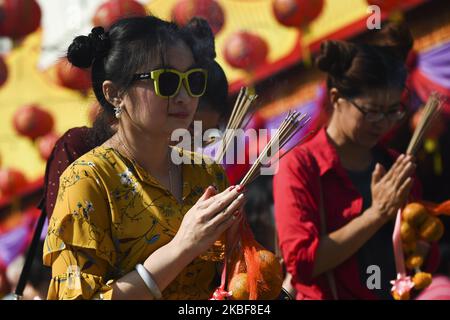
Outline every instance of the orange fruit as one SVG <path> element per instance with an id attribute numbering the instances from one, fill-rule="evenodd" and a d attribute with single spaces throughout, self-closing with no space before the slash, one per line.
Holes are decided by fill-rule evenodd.
<path id="1" fill-rule="evenodd" d="M 423 257 L 418 254 L 412 254 L 407 258 L 406 263 L 407 268 L 412 270 L 416 268 L 420 268 L 424 262 Z"/>
<path id="2" fill-rule="evenodd" d="M 404 221 L 401 224 L 401 228 L 400 230 L 402 242 L 408 243 L 413 242 L 417 239 L 416 231 L 414 229 L 408 222 Z"/>
<path id="3" fill-rule="evenodd" d="M 229 284 L 228 291 L 232 293 L 231 299 L 234 300 L 249 300 L 248 278 L 246 273 L 239 273 L 235 275 L 234 275 L 231 280 Z"/>
<path id="4" fill-rule="evenodd" d="M 263 282 L 259 288 L 258 295 L 261 300 L 272 300 L 276 299 L 279 295 L 281 291 L 283 280 L 282 268 L 280 263 L 277 257 L 271 252 L 267 250 L 259 250 L 258 254 L 260 261 L 260 268 L 263 279 Z"/>
<path id="5" fill-rule="evenodd" d="M 422 239 L 431 242 L 438 241 L 442 236 L 444 232 L 444 226 L 438 217 L 430 216 L 429 216 L 422 225 L 419 230 L 419 234 Z"/>
<path id="6" fill-rule="evenodd" d="M 404 209 L 402 213 L 402 216 L 405 221 L 409 223 L 412 227 L 416 228 L 420 227 L 422 223 L 426 220 L 429 215 L 429 213 L 427 209 L 421 204 L 417 203 L 409 203 Z"/>
<path id="7" fill-rule="evenodd" d="M 432 276 L 430 273 L 420 272 L 415 274 L 412 280 L 414 283 L 415 284 L 414 288 L 418 290 L 421 290 L 427 287 L 431 284 L 432 280 Z"/>

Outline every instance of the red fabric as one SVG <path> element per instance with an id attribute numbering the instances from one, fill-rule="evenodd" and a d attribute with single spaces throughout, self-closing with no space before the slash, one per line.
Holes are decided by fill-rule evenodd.
<path id="1" fill-rule="evenodd" d="M 410 79 L 409 80 L 411 85 L 415 90 L 422 101 L 427 101 L 431 93 L 435 91 L 446 97 L 450 97 L 450 89 L 444 87 L 436 83 L 431 80 L 424 74 L 419 69 L 415 69 L 410 75 Z M 450 116 L 450 103 L 448 99 L 444 101 L 442 111 L 446 116 Z"/>
<path id="2" fill-rule="evenodd" d="M 274 193 L 275 215 L 280 246 L 287 269 L 292 275 L 294 284 L 297 291 L 297 299 L 332 299 L 325 275 L 313 279 L 312 274 L 316 251 L 318 247 L 320 234 L 319 195 L 319 174 L 322 184 L 328 233 L 341 228 L 353 219 L 361 214 L 363 203 L 362 197 L 354 187 L 341 164 L 335 148 L 331 144 L 323 127 L 315 137 L 306 143 L 296 147 L 280 161 L 279 171 L 274 179 Z M 360 283 L 360 272 L 356 256 L 355 255 L 334 269 L 334 273 L 339 299 L 377 299 L 376 295 Z M 416 198 L 420 193 L 419 183 L 415 183 L 411 195 Z M 385 149 L 380 146 L 376 146 L 386 151 L 395 159 L 399 154 Z M 431 256 L 435 259 L 436 246 L 434 246 Z M 434 260 L 430 267 L 437 267 L 437 260 Z"/>

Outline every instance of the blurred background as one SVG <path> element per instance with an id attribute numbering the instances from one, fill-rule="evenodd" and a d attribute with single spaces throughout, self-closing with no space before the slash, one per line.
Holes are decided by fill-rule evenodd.
<path id="1" fill-rule="evenodd" d="M 288 110 L 299 110 L 309 113 L 313 120 L 301 134 L 324 124 L 328 116 L 324 76 L 314 68 L 312 62 L 321 42 L 326 39 L 340 39 L 363 40 L 368 36 L 367 19 L 372 13 L 367 9 L 370 4 L 380 5 L 382 20 L 407 21 L 415 39 L 414 49 L 408 59 L 409 72 L 407 102 L 409 108 L 408 117 L 385 138 L 385 143 L 404 153 L 410 139 L 421 109 L 431 92 L 436 91 L 450 99 L 450 1 L 444 0 L 142 0 L 0 0 L 0 274 L 0 297 L 14 288 L 40 212 L 35 208 L 42 195 L 45 164 L 58 137 L 72 127 L 90 125 L 98 112 L 87 71 L 71 67 L 64 58 L 68 46 L 76 35 L 88 34 L 95 24 L 106 28 L 121 16 L 151 14 L 183 24 L 196 15 L 207 19 L 215 32 L 217 60 L 225 70 L 229 83 L 230 103 L 243 85 L 253 87 L 259 96 L 255 113 L 250 125 L 255 128 L 276 128 Z M 424 200 L 439 202 L 450 199 L 450 104 L 446 101 L 442 115 L 427 137 L 418 155 L 418 172 L 424 186 Z M 246 211 L 257 238 L 267 248 L 275 251 L 271 177 L 261 177 L 250 188 Z M 49 271 L 41 266 L 41 256 L 39 252 L 32 273 L 32 280 L 25 291 L 25 298 L 45 298 Z M 443 258 L 442 269 L 449 273 L 449 231 L 442 240 Z M 228 172 L 232 181 L 239 180 L 247 166 L 237 166 Z M 295 18 L 285 19 L 282 14 L 291 9 L 297 4 Z M 449 217 L 443 217 L 445 226 L 450 229 Z M 248 152 L 255 152 L 248 146 Z"/>

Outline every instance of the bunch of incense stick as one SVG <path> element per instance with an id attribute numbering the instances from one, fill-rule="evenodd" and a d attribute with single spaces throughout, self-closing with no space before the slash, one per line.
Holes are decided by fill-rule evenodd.
<path id="1" fill-rule="evenodd" d="M 407 154 L 415 155 L 419 148 L 422 144 L 425 135 L 433 122 L 438 116 L 441 110 L 442 104 L 442 98 L 434 91 L 430 96 L 422 112 L 420 120 L 414 132 L 411 140 L 407 149 Z"/>
<path id="2" fill-rule="evenodd" d="M 240 90 L 238 97 L 233 108 L 231 116 L 225 129 L 221 147 L 215 159 L 217 163 L 223 158 L 231 143 L 235 135 L 235 130 L 244 127 L 243 122 L 245 118 L 249 112 L 251 104 L 259 96 L 250 94 L 249 95 L 248 88 L 245 87 Z"/>
<path id="3" fill-rule="evenodd" d="M 240 184 L 244 186 L 249 184 L 259 176 L 260 170 L 263 166 L 268 166 L 269 164 L 275 156 L 279 156 L 279 152 L 290 140 L 293 136 L 309 122 L 311 118 L 306 114 L 302 114 L 296 111 L 290 111 L 276 132 L 271 138 L 269 142 L 265 147 L 242 180 L 241 180 Z M 290 150 L 283 153 L 283 156 L 287 154 L 292 148 Z"/>

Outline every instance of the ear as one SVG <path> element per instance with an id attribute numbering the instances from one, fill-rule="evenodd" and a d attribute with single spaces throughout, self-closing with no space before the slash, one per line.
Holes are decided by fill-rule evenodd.
<path id="1" fill-rule="evenodd" d="M 334 108 L 332 109 L 336 109 L 339 98 L 339 93 L 337 89 L 335 88 L 331 88 L 329 92 L 329 95 L 331 106 Z"/>
<path id="2" fill-rule="evenodd" d="M 103 93 L 107 101 L 114 106 L 118 106 L 121 105 L 122 101 L 122 96 L 119 91 L 117 87 L 113 82 L 109 80 L 105 80 L 102 85 L 102 87 Z"/>

